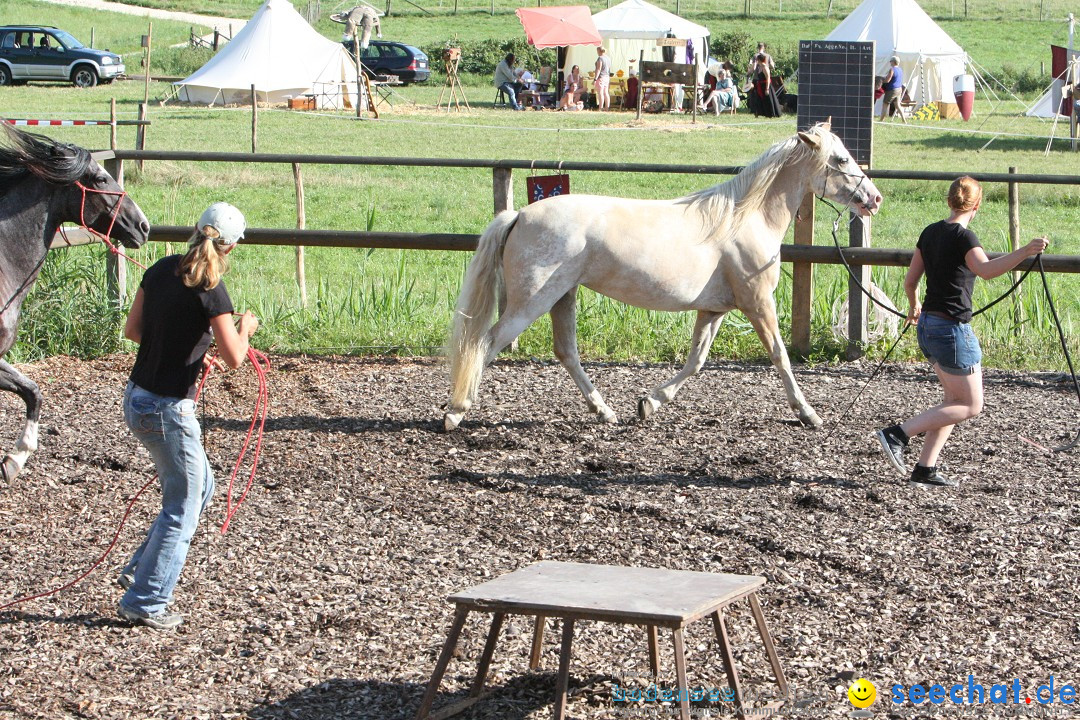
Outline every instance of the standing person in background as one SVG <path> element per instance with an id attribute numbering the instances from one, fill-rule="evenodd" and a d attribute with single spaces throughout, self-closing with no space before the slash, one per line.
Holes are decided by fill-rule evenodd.
<path id="1" fill-rule="evenodd" d="M 755 68 L 752 78 L 752 85 L 748 97 L 747 104 L 755 116 L 763 116 L 772 118 L 781 116 L 782 112 L 778 97 L 772 84 L 772 78 L 765 54 L 757 54 Z"/>
<path id="2" fill-rule="evenodd" d="M 983 392 L 980 345 L 970 326 L 972 311 L 971 297 L 975 278 L 992 279 L 1009 271 L 1025 259 L 1042 253 L 1049 243 L 1046 238 L 1034 238 L 1027 246 L 992 260 L 988 259 L 976 234 L 967 227 L 981 206 L 982 188 L 976 180 L 965 176 L 953 181 L 948 194 L 949 217 L 928 226 L 921 234 L 904 282 L 909 304 L 908 323 L 916 323 L 920 349 L 931 363 L 944 391 L 943 402 L 900 424 L 875 431 L 875 435 L 891 464 L 902 474 L 908 473 L 902 456 L 911 436 L 926 434 L 919 460 L 910 474 L 910 484 L 924 488 L 956 487 L 958 482 L 941 474 L 937 467 L 938 457 L 955 425 L 978 415 L 983 408 Z M 927 290 L 921 306 L 917 298 L 918 284 L 925 273 Z"/>
<path id="3" fill-rule="evenodd" d="M 775 69 L 775 65 L 771 56 L 766 49 L 766 43 L 762 42 L 758 42 L 757 47 L 748 64 L 746 76 L 748 82 L 752 82 L 755 73 L 757 69 L 758 56 L 764 56 L 766 64 L 770 73 Z"/>
<path id="4" fill-rule="evenodd" d="M 238 368 L 247 356 L 250 338 L 260 323 L 250 311 L 240 317 L 238 330 L 233 321 L 233 305 L 222 278 L 228 268 L 227 257 L 245 233 L 246 221 L 238 209 L 220 201 L 210 206 L 200 217 L 185 254 L 164 257 L 145 272 L 125 325 L 125 336 L 140 346 L 124 396 L 124 414 L 127 425 L 154 460 L 162 492 L 162 510 L 117 580 L 126 591 L 119 603 L 118 614 L 123 619 L 157 629 L 170 629 L 182 624 L 182 617 L 168 609 L 201 514 L 210 503 L 214 487 L 213 475 L 201 441 L 201 430 L 195 414 L 196 381 L 207 364 L 206 350 L 216 340 L 221 359 L 231 368 Z"/>
<path id="5" fill-rule="evenodd" d="M 611 62 L 610 58 L 606 53 L 606 49 L 602 46 L 598 46 L 597 51 L 598 57 L 595 66 L 595 90 L 598 110 L 606 110 L 610 109 L 610 98 L 609 89 L 611 70 Z"/>
<path id="6" fill-rule="evenodd" d="M 518 102 L 517 94 L 521 88 L 518 82 L 518 75 L 514 69 L 515 57 L 513 53 L 508 53 L 503 60 L 498 63 L 495 69 L 494 80 L 494 86 L 505 94 L 512 109 L 516 111 L 524 110 L 523 106 Z"/>
<path id="7" fill-rule="evenodd" d="M 902 121 L 906 124 L 900 104 L 903 91 L 903 70 L 899 66 L 899 59 L 896 55 L 889 59 L 890 66 L 885 76 L 882 85 L 884 92 L 882 98 L 882 109 L 879 121 L 884 121 L 887 110 L 891 116 L 899 115 Z"/>

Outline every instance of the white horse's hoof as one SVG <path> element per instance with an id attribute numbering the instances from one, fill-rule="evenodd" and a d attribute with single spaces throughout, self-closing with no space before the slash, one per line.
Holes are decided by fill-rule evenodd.
<path id="1" fill-rule="evenodd" d="M 609 409 L 605 409 L 597 412 L 597 420 L 599 423 L 610 424 L 618 424 L 618 418 L 615 412 Z"/>
<path id="2" fill-rule="evenodd" d="M 810 428 L 817 429 L 823 424 L 821 419 L 815 411 L 811 410 L 806 413 L 800 413 L 799 418 L 802 424 Z"/>
<path id="3" fill-rule="evenodd" d="M 645 421 L 654 414 L 659 407 L 659 403 L 654 399 L 650 397 L 643 397 L 638 400 L 637 411 L 638 416 L 641 421 Z"/>
<path id="4" fill-rule="evenodd" d="M 454 413 L 448 412 L 444 414 L 444 428 L 445 432 L 450 432 L 457 428 L 464 417 L 464 413 Z"/>
<path id="5" fill-rule="evenodd" d="M 5 482 L 11 482 L 20 474 L 22 467 L 11 455 L 7 455 L 4 459 L 0 468 L 0 473 L 2 475 Z"/>

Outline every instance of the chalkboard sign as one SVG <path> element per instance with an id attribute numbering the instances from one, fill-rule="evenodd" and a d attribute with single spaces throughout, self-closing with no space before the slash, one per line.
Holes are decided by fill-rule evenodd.
<path id="1" fill-rule="evenodd" d="M 797 128 L 803 131 L 832 116 L 832 131 L 842 140 L 859 165 L 870 166 L 872 154 L 874 96 L 874 65 L 875 43 L 856 41 L 802 41 L 799 45 L 798 94 Z"/>
<path id="2" fill-rule="evenodd" d="M 643 61 L 640 69 L 642 82 L 694 85 L 694 66 L 682 63 Z"/>

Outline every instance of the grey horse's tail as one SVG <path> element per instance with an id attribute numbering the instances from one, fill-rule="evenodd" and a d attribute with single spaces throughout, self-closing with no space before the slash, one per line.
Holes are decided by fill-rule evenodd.
<path id="1" fill-rule="evenodd" d="M 502 282 L 502 253 L 505 242 L 518 217 L 517 211 L 503 211 L 489 225 L 481 236 L 476 252 L 467 269 L 465 279 L 456 305 L 453 329 L 448 350 L 451 385 L 451 409 L 463 411 L 469 408 L 475 399 L 489 349 L 490 340 L 488 334 L 497 302 L 497 291 Z"/>

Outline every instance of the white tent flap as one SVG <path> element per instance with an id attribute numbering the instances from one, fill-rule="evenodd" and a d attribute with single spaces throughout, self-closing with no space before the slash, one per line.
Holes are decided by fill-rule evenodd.
<path id="1" fill-rule="evenodd" d="M 179 100 L 196 103 L 213 104 L 246 103 L 250 101 L 250 87 L 254 85 L 260 102 L 283 103 L 293 96 L 314 95 L 318 107 L 344 107 L 348 99 L 356 99 L 356 76 L 355 63 L 343 46 L 321 35 L 309 25 L 288 0 L 265 0 L 248 23 L 230 42 L 199 70 L 179 83 Z"/>
<path id="2" fill-rule="evenodd" d="M 913 0 L 865 0 L 827 36 L 825 40 L 860 41 L 874 41 L 876 45 L 875 57 L 876 75 L 887 74 L 890 56 L 897 56 L 909 97 L 919 104 L 934 102 L 955 103 L 953 92 L 953 77 L 965 73 L 968 60 L 967 53 Z"/>
<path id="3" fill-rule="evenodd" d="M 642 50 L 646 61 L 662 61 L 662 48 L 656 45 L 657 39 L 671 36 L 691 41 L 703 73 L 708 53 L 708 43 L 709 31 L 706 27 L 693 23 L 642 0 L 625 0 L 619 4 L 592 16 L 611 62 L 612 73 L 636 69 Z M 565 72 L 569 71 L 573 65 L 578 64 L 584 74 L 593 71 L 597 55 L 595 47 L 573 46 L 567 49 Z M 677 46 L 675 60 L 683 63 L 686 59 L 686 50 Z"/>

